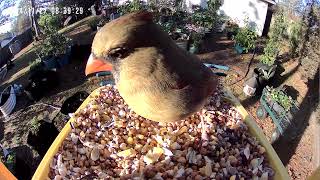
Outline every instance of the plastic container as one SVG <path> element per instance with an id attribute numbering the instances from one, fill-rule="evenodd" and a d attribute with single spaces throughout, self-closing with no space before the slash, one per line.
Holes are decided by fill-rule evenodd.
<path id="1" fill-rule="evenodd" d="M 246 124 L 248 125 L 250 133 L 257 138 L 258 141 L 265 147 L 268 159 L 272 168 L 274 169 L 275 173 L 274 180 L 289 180 L 290 178 L 285 167 L 284 166 L 276 153 L 273 148 L 264 135 L 261 129 L 257 125 L 250 115 L 247 112 L 237 99 L 227 89 L 227 94 L 228 98 L 227 99 L 233 103 L 243 117 Z M 64 140 L 67 136 L 71 130 L 70 122 L 75 121 L 72 117 L 62 130 L 53 143 L 42 160 L 37 169 L 32 179 L 37 180 L 47 179 L 50 168 L 49 166 L 51 162 L 53 157 L 59 149 L 60 145 Z M 100 87 L 93 92 L 91 94 L 83 103 L 76 112 L 85 107 L 99 91 Z"/>
<path id="2" fill-rule="evenodd" d="M 62 57 L 58 58 L 57 63 L 58 63 L 60 68 L 66 65 L 67 64 L 69 64 L 69 62 L 71 54 L 71 47 L 69 47 L 68 49 L 67 47 L 66 53 L 60 56 Z"/>
<path id="3" fill-rule="evenodd" d="M 238 54 L 242 54 L 244 52 L 244 48 L 242 47 L 238 44 L 236 44 L 235 47 L 234 47 L 237 53 Z"/>
<path id="4" fill-rule="evenodd" d="M 0 110 L 5 118 L 8 118 L 14 108 L 16 104 L 16 95 L 14 91 L 14 89 L 11 85 L 7 87 L 3 90 L 3 91 L 0 96 L 0 104 L 3 104 L 0 106 Z M 6 98 L 5 100 L 5 96 L 9 96 Z M 3 101 L 5 102 L 2 102 Z"/>
<path id="5" fill-rule="evenodd" d="M 50 58 L 46 58 L 43 62 L 46 68 L 49 69 L 55 69 L 59 67 L 59 65 L 56 59 L 56 57 L 48 57 Z"/>

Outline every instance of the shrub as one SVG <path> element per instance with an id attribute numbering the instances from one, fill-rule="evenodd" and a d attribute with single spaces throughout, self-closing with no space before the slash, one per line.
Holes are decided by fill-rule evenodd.
<path id="1" fill-rule="evenodd" d="M 37 118 L 38 117 L 34 117 L 29 123 L 29 130 L 34 134 L 36 134 L 39 130 L 41 124 Z"/>
<path id="2" fill-rule="evenodd" d="M 297 56 L 298 54 L 298 50 L 299 46 L 302 36 L 302 26 L 300 22 L 294 22 L 292 23 L 291 24 L 289 38 L 290 50 L 290 54 L 293 56 Z"/>
<path id="3" fill-rule="evenodd" d="M 283 9 L 282 8 L 278 8 L 276 12 L 274 17 L 274 21 L 271 27 L 269 34 L 270 39 L 273 39 L 273 41 L 278 42 L 279 42 L 287 35 L 286 32 L 288 26 L 288 22 L 286 20 Z"/>
<path id="4" fill-rule="evenodd" d="M 302 37 L 303 37 L 301 41 L 299 56 L 299 60 L 301 63 L 302 77 L 306 83 L 308 79 L 310 80 L 315 79 L 317 76 L 317 72 L 319 72 L 320 56 L 320 43 L 319 39 L 320 35 L 320 2 L 314 1 L 307 6 L 307 7 L 305 11 L 302 26 Z"/>
<path id="5" fill-rule="evenodd" d="M 195 12 L 194 12 L 191 18 L 191 22 L 196 25 L 210 29 L 212 29 L 213 26 L 215 21 L 215 16 L 212 16 L 210 13 L 210 12 L 203 10 L 199 10 Z"/>
<path id="6" fill-rule="evenodd" d="M 221 6 L 222 5 L 222 1 L 220 0 L 209 0 L 207 3 L 208 7 L 208 11 L 213 15 L 217 15 L 216 14 L 218 10 Z"/>
<path id="7" fill-rule="evenodd" d="M 238 32 L 234 38 L 234 39 L 238 45 L 239 43 L 239 45 L 244 48 L 244 52 L 246 52 L 246 53 L 250 50 L 255 48 L 255 42 L 257 38 L 257 35 L 253 29 L 249 28 L 249 27 L 247 24 L 244 28 L 240 28 Z"/>
<path id="8" fill-rule="evenodd" d="M 144 9 L 144 7 L 141 1 L 140 0 L 136 0 L 130 1 L 129 0 L 124 3 L 126 4 L 121 5 L 119 8 L 120 13 L 123 15 L 125 14 L 134 12 L 139 11 Z"/>
<path id="9" fill-rule="evenodd" d="M 47 13 L 42 14 L 39 19 L 38 21 L 39 25 L 44 31 L 46 33 L 48 33 L 58 31 L 58 30 L 61 26 L 60 19 L 60 17 L 49 12 L 45 12 Z"/>
<path id="10" fill-rule="evenodd" d="M 71 44 L 71 40 L 65 36 L 61 34 L 56 32 L 57 33 L 52 33 L 47 35 L 46 40 L 45 38 L 41 44 L 40 44 L 37 52 L 41 58 L 43 58 L 49 56 L 58 56 L 62 54 L 65 54 L 67 49 Z"/>
<path id="11" fill-rule="evenodd" d="M 278 43 L 271 39 L 269 39 L 266 45 L 266 46 L 263 51 L 264 51 L 264 54 L 262 55 L 261 56 L 259 60 L 260 60 L 260 62 L 269 66 L 273 65 L 275 61 L 279 51 L 279 43 Z"/>
<path id="12" fill-rule="evenodd" d="M 265 64 L 270 66 L 273 65 L 278 55 L 282 40 L 283 40 L 286 35 L 287 23 L 284 14 L 283 9 L 279 8 L 274 17 L 274 22 L 270 30 L 270 37 L 267 42 L 266 46 L 264 49 L 264 53 L 259 59 L 261 63 Z"/>

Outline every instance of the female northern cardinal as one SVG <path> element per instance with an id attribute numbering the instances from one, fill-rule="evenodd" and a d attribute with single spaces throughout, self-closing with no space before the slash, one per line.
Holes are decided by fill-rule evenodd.
<path id="1" fill-rule="evenodd" d="M 168 34 L 161 30 L 159 26 L 152 21 L 152 15 L 148 12 L 139 12 L 126 15 L 119 18 L 108 23 L 97 32 L 93 41 L 92 48 L 92 56 L 89 60 L 86 69 L 86 75 L 99 71 L 106 70 L 112 70 L 116 85 L 120 94 L 131 109 L 141 116 L 148 119 L 160 122 L 171 122 L 181 120 L 198 111 L 205 104 L 207 97 L 211 95 L 218 83 L 217 79 L 211 70 L 201 63 L 197 57 L 178 47 Z"/>

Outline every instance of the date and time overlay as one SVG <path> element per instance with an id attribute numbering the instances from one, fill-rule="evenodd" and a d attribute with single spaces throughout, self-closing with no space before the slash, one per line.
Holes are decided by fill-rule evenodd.
<path id="1" fill-rule="evenodd" d="M 82 7 L 58 7 L 54 6 L 56 7 L 37 8 L 36 11 L 32 8 L 26 9 L 22 11 L 23 13 L 28 14 L 37 14 L 39 13 L 40 15 L 48 12 L 53 14 L 54 15 L 59 15 L 57 14 L 64 15 L 73 15 L 71 14 L 79 15 L 83 14 L 86 11 L 90 11 L 90 7 L 89 9 L 86 9 Z"/>

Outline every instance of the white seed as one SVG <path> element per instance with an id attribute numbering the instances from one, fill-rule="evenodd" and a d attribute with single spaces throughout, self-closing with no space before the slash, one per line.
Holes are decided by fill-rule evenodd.
<path id="1" fill-rule="evenodd" d="M 248 146 L 244 149 L 244 154 L 247 159 L 249 159 L 250 155 L 250 150 Z"/>
<path id="2" fill-rule="evenodd" d="M 254 159 L 252 159 L 250 163 L 250 164 L 253 169 L 257 168 L 259 164 L 259 160 L 256 158 Z"/>
<path id="3" fill-rule="evenodd" d="M 171 146 L 171 148 L 176 150 L 181 148 L 181 145 L 176 142 L 174 142 Z"/>
<path id="4" fill-rule="evenodd" d="M 75 144 L 77 144 L 78 140 L 78 136 L 76 135 L 74 134 L 76 133 L 71 133 L 71 136 L 70 134 L 72 142 Z"/>
<path id="5" fill-rule="evenodd" d="M 90 155 L 91 160 L 95 161 L 99 159 L 100 155 L 99 149 L 97 148 L 93 148 Z"/>
<path id="6" fill-rule="evenodd" d="M 126 116 L 126 112 L 122 110 L 119 111 L 119 116 L 121 117 L 125 117 Z"/>

